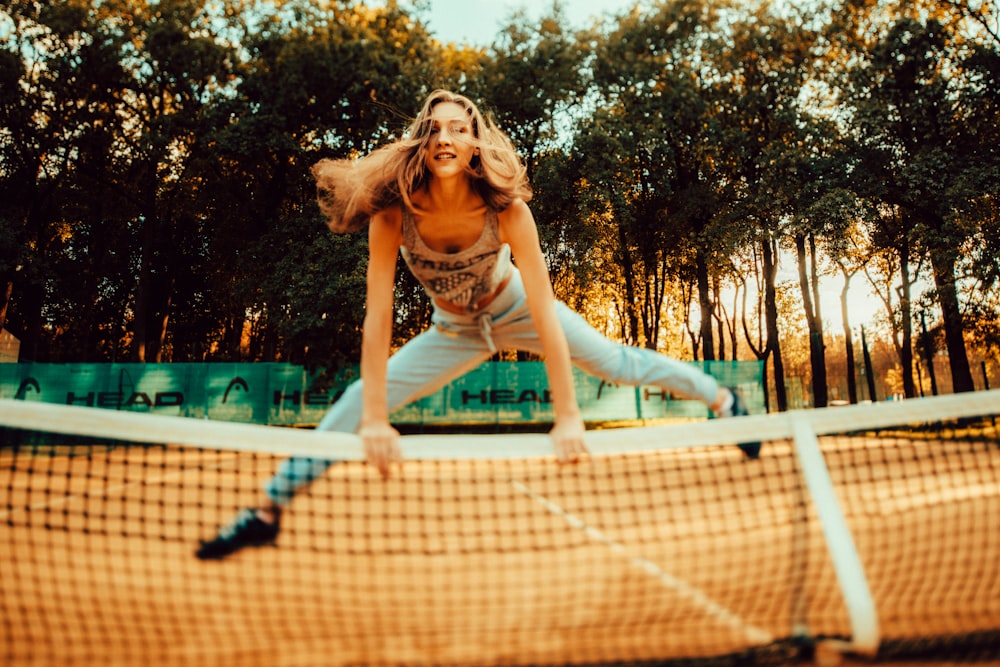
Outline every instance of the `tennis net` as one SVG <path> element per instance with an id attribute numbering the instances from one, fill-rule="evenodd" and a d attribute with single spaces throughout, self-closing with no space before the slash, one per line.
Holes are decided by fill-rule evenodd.
<path id="1" fill-rule="evenodd" d="M 405 464 L 387 481 L 365 465 L 355 436 L 5 400 L 0 401 L 0 512 L 7 526 L 0 547 L 0 654 L 8 665 L 454 665 L 779 664 L 794 662 L 815 651 L 875 657 L 988 661 L 1000 654 L 1000 392 L 993 391 L 871 405 L 587 432 L 592 455 L 578 464 L 558 465 L 545 434 L 404 436 Z M 248 549 L 218 563 L 194 559 L 194 548 L 242 508 L 254 506 L 278 462 L 289 455 L 342 460 L 291 502 L 275 547 Z M 761 457 L 749 460 L 733 443 L 761 439 Z"/>

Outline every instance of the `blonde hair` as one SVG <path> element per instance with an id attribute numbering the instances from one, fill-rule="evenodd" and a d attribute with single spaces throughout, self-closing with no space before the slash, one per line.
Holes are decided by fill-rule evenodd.
<path id="1" fill-rule="evenodd" d="M 467 97 L 444 90 L 436 90 L 425 100 L 422 109 L 401 138 L 360 159 L 320 160 L 311 170 L 317 184 L 317 197 L 320 209 L 331 229 L 336 232 L 353 232 L 364 228 L 372 215 L 398 203 L 412 210 L 411 194 L 426 186 L 430 177 L 425 162 L 432 135 L 431 115 L 436 105 L 447 102 L 455 103 L 464 108 L 469 117 L 474 142 L 479 150 L 467 168 L 471 185 L 489 206 L 502 211 L 515 199 L 530 200 L 532 194 L 525 167 L 508 136 L 499 129 Z"/>

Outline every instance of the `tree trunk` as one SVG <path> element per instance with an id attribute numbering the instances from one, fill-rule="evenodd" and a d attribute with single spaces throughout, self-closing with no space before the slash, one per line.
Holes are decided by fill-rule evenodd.
<path id="1" fill-rule="evenodd" d="M 44 297 L 44 287 L 40 284 L 33 282 L 19 289 L 19 299 L 21 318 L 23 325 L 23 332 L 19 355 L 22 360 L 29 361 L 45 361 L 41 348 L 42 326 L 42 313 Z"/>
<path id="2" fill-rule="evenodd" d="M 164 360 L 163 353 L 166 342 L 170 313 L 175 286 L 175 279 L 171 276 L 155 282 L 150 301 L 152 308 L 151 316 L 147 330 L 146 360 L 153 363 L 159 363 Z"/>
<path id="3" fill-rule="evenodd" d="M 964 327 L 959 302 L 954 274 L 955 259 L 952 251 L 939 251 L 930 253 L 938 299 L 941 309 L 947 350 L 949 355 L 953 389 L 954 393 L 973 391 L 974 387 L 971 369 L 964 342 Z"/>
<path id="4" fill-rule="evenodd" d="M 844 284 L 840 296 L 840 302 L 845 342 L 846 364 L 846 373 L 848 393 L 848 399 L 851 404 L 856 404 L 858 399 L 853 341 L 853 335 L 849 319 L 848 296 L 851 277 L 841 265 L 844 276 Z"/>
<path id="5" fill-rule="evenodd" d="M 645 287 L 645 298 L 642 307 L 642 319 L 645 341 L 645 347 L 652 350 L 656 350 L 658 346 L 662 307 L 666 291 L 667 277 L 667 265 L 658 257 L 652 265 L 654 269 L 647 275 Z"/>
<path id="6" fill-rule="evenodd" d="M 736 316 L 738 309 L 740 298 L 740 287 L 737 285 L 732 306 L 731 314 L 728 318 L 728 329 L 730 358 L 735 361 L 739 359 L 737 328 Z M 745 291 L 745 284 L 743 290 Z"/>
<path id="7" fill-rule="evenodd" d="M 165 241 L 159 230 L 168 228 L 170 221 L 161 219 L 156 185 L 150 185 L 148 189 L 149 194 L 144 213 L 140 241 L 141 245 L 140 254 L 139 280 L 135 297 L 134 345 L 131 360 L 139 362 L 160 362 L 174 287 L 174 280 L 168 256 L 174 251 L 171 241 Z M 156 183 L 151 177 L 150 182 Z"/>
<path id="8" fill-rule="evenodd" d="M 901 277 L 900 292 L 900 318 L 902 338 L 900 353 L 900 357 L 904 395 L 907 399 L 917 397 L 916 387 L 913 371 L 914 366 L 913 351 L 912 309 L 910 271 L 909 262 L 909 245 L 904 243 L 900 250 L 900 273 Z"/>
<path id="9" fill-rule="evenodd" d="M 146 362 L 147 320 L 149 316 L 148 311 L 148 296 L 146 286 L 150 279 L 146 270 L 141 270 L 139 282 L 135 295 L 135 308 L 133 320 L 133 338 L 129 356 L 131 362 Z"/>
<path id="10" fill-rule="evenodd" d="M 13 290 L 13 280 L 7 277 L 0 285 L 0 330 L 4 329 L 6 325 L 7 314 Z"/>
<path id="11" fill-rule="evenodd" d="M 726 359 L 726 324 L 723 315 L 721 296 L 721 288 L 718 280 L 712 280 L 712 295 L 713 301 L 716 305 L 713 320 L 717 326 L 718 346 L 718 353 L 717 357 L 720 361 Z"/>
<path id="12" fill-rule="evenodd" d="M 630 253 L 627 236 L 623 224 L 618 225 L 620 250 L 622 262 L 622 267 L 625 284 L 625 314 L 629 328 L 628 332 L 623 332 L 626 343 L 634 345 L 638 343 L 639 322 L 636 313 L 636 294 L 633 275 L 634 267 Z"/>
<path id="13" fill-rule="evenodd" d="M 713 330 L 713 310 L 711 296 L 711 288 L 708 273 L 708 268 L 704 251 L 699 247 L 696 253 L 696 273 L 701 322 L 700 327 L 700 336 L 702 340 L 703 352 L 703 359 L 709 361 L 716 360 Z"/>
<path id="14" fill-rule="evenodd" d="M 776 253 L 771 240 L 766 238 L 762 245 L 762 256 L 765 284 L 765 317 L 767 337 L 767 345 L 773 356 L 773 362 L 775 389 L 778 411 L 787 411 L 788 407 L 787 393 L 785 385 L 785 377 L 778 333 L 778 319 L 776 289 L 775 285 L 777 272 Z"/>
<path id="15" fill-rule="evenodd" d="M 814 380 L 815 393 L 817 400 L 821 400 L 821 407 L 827 406 L 829 401 L 828 394 L 828 383 L 825 356 L 825 334 L 822 313 L 820 293 L 820 282 L 818 272 L 818 264 L 815 243 L 815 236 L 810 235 L 809 240 L 811 264 L 810 272 L 812 288 L 815 332 L 810 339 L 816 342 L 813 362 L 814 366 L 813 376 Z"/>
<path id="16" fill-rule="evenodd" d="M 810 274 L 808 270 L 809 258 L 806 248 L 806 236 L 797 234 L 795 241 L 800 287 L 808 327 L 809 337 L 810 365 L 811 369 L 813 400 L 814 407 L 826 407 L 828 403 L 827 386 L 823 337 L 820 308 L 818 301 L 814 297 L 814 290 L 810 280 Z M 815 262 L 814 254 L 811 261 Z"/>
<path id="17" fill-rule="evenodd" d="M 939 395 L 934 364 L 934 345 L 926 324 L 926 313 L 921 310 L 922 343 L 922 347 L 926 365 L 928 369 L 929 378 L 931 385 L 931 395 L 935 396 Z"/>
<path id="18" fill-rule="evenodd" d="M 864 327 L 861 327 L 861 337 L 863 360 L 870 401 L 875 402 L 878 400 L 876 390 L 873 366 L 865 332 Z"/>
<path id="19" fill-rule="evenodd" d="M 684 328 L 688 336 L 692 350 L 692 358 L 696 360 L 699 358 L 700 350 L 700 335 L 691 328 L 691 319 L 690 314 L 694 288 L 688 284 L 684 284 L 682 287 L 684 298 L 683 297 Z"/>
<path id="20" fill-rule="evenodd" d="M 737 308 L 734 303 L 734 312 L 741 312 L 740 318 L 744 337 L 751 352 L 762 365 L 762 381 L 764 392 L 765 411 L 770 413 L 771 401 L 769 386 L 769 375 L 768 360 L 773 351 L 770 345 L 765 342 L 765 338 L 761 324 L 761 314 L 765 310 L 761 305 L 762 299 L 758 294 L 757 299 L 757 319 L 756 336 L 752 336 L 747 318 L 749 290 L 744 279 L 742 298 L 742 308 Z M 763 280 L 758 280 L 757 283 L 759 292 L 764 293 Z M 758 265 L 755 264 L 754 274 L 758 275 Z M 733 349 L 736 350 L 735 339 Z"/>
<path id="21" fill-rule="evenodd" d="M 155 230 L 155 204 L 151 204 L 146 207 L 140 239 L 140 255 L 139 278 L 134 297 L 133 332 L 133 339 L 130 354 L 130 360 L 134 362 L 145 362 L 147 358 L 148 324 L 151 317 L 151 305 L 154 276 L 153 266 Z"/>

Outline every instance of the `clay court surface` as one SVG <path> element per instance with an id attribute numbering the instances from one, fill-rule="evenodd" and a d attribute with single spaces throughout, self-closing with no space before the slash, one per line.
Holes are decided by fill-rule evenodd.
<path id="1" fill-rule="evenodd" d="M 0 543 L 1 649 L 9 665 L 504 665 L 634 663 L 697 657 L 749 656 L 769 665 L 793 655 L 789 639 L 798 629 L 813 637 L 849 637 L 851 627 L 819 524 L 799 477 L 789 442 L 770 442 L 759 461 L 747 461 L 734 446 L 599 457 L 568 467 L 547 459 L 467 462 L 409 462 L 388 482 L 359 462 L 336 465 L 286 512 L 278 546 L 249 550 L 223 562 L 201 562 L 192 557 L 199 538 L 207 538 L 239 508 L 253 504 L 276 459 L 258 456 L 141 446 L 95 447 L 86 455 L 57 447 L 25 453 L 0 452 L 5 537 Z M 987 648 L 975 654 L 981 665 L 1000 642 L 1000 450 L 992 443 L 858 438 L 822 441 L 833 480 L 867 572 L 885 642 L 973 637 Z M 954 664 L 937 654 L 935 665 Z"/>

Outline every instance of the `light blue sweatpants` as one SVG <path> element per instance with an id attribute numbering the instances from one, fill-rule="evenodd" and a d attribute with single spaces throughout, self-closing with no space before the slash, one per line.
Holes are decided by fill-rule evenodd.
<path id="1" fill-rule="evenodd" d="M 531 321 L 520 273 L 516 269 L 508 286 L 481 312 L 474 315 L 458 315 L 435 308 L 433 327 L 412 339 L 389 358 L 387 369 L 387 400 L 390 411 L 433 393 L 490 358 L 498 350 L 513 349 L 542 354 L 541 344 Z M 557 313 L 566 337 L 573 363 L 585 371 L 606 381 L 626 385 L 651 385 L 711 404 L 715 401 L 719 386 L 716 380 L 693 365 L 675 360 L 651 350 L 623 345 L 607 339 L 570 308 L 559 301 Z M 298 490 L 318 478 L 334 461 L 291 457 L 283 462 L 273 477 L 265 486 L 265 492 L 278 505 L 287 505 Z M 362 412 L 361 380 L 349 386 L 316 427 L 319 431 L 356 432 Z"/>

